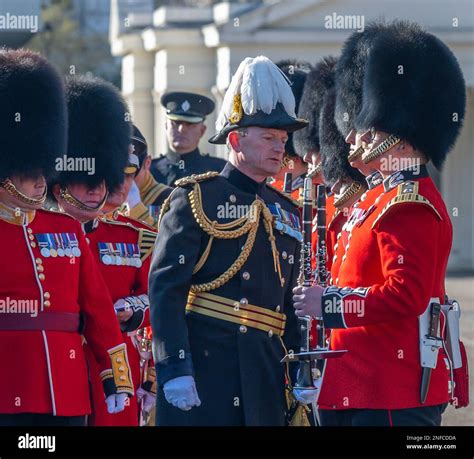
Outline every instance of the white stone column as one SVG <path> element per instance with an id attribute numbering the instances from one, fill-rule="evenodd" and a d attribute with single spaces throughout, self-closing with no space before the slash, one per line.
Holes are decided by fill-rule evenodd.
<path id="1" fill-rule="evenodd" d="M 469 87 L 467 91 L 467 104 L 464 125 L 455 147 L 448 157 L 442 175 L 442 191 L 453 225 L 453 243 L 448 268 L 453 271 L 474 270 L 474 185 L 473 181 L 474 161 L 473 149 L 474 141 L 474 133 L 472 128 L 474 121 L 474 87 Z"/>
<path id="2" fill-rule="evenodd" d="M 122 92 L 129 106 L 132 116 L 134 122 L 146 138 L 151 154 L 154 150 L 154 115 L 152 91 L 153 89 L 153 68 L 154 58 L 153 53 L 149 53 L 145 51 L 136 51 L 132 53 L 124 56 L 122 62 Z"/>

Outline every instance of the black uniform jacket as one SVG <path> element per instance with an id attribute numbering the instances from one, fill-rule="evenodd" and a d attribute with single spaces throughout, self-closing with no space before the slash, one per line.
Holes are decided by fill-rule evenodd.
<path id="1" fill-rule="evenodd" d="M 184 310 L 191 285 L 212 281 L 227 270 L 237 258 L 246 240 L 247 235 L 232 239 L 214 239 L 209 257 L 200 271 L 193 275 L 193 269 L 207 245 L 209 237 L 199 226 L 192 212 L 188 195 L 193 185 L 176 188 L 171 197 L 170 210 L 163 216 L 151 265 L 149 290 L 153 336 L 153 347 L 159 388 L 157 396 L 157 425 L 283 425 L 285 408 L 284 393 L 284 368 L 280 361 L 285 353 L 280 337 L 268 332 Z M 284 285 L 275 271 L 271 246 L 261 217 L 254 246 L 246 262 L 232 279 L 209 293 L 286 314 L 286 325 L 283 340 L 287 348 L 298 352 L 300 341 L 296 318 L 292 304 L 292 290 L 299 274 L 300 244 L 297 239 L 274 229 Z M 252 204 L 257 195 L 268 204 L 280 203 L 281 208 L 299 218 L 297 209 L 290 200 L 264 183 L 257 183 L 228 163 L 221 174 L 200 183 L 204 211 L 210 219 L 225 223 L 235 219 L 231 205 L 240 206 Z M 169 380 L 184 375 L 194 375 L 202 405 L 185 412 L 173 407 L 164 400 L 162 385 Z"/>
<path id="2" fill-rule="evenodd" d="M 210 171 L 220 172 L 226 164 L 226 160 L 201 153 L 198 148 L 193 151 L 182 155 L 172 152 L 160 156 L 152 161 L 150 170 L 155 179 L 159 182 L 173 187 L 175 180 L 194 174 L 201 174 Z"/>

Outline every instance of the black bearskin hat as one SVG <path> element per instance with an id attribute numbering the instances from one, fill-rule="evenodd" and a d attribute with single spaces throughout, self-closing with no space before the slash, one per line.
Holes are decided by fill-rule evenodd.
<path id="1" fill-rule="evenodd" d="M 307 119 L 310 122 L 306 129 L 295 132 L 293 138 L 293 143 L 296 153 L 303 158 L 305 154 L 311 151 L 319 151 L 320 147 L 319 134 L 319 118 L 325 95 L 334 85 L 334 71 L 337 60 L 334 57 L 330 56 L 322 59 L 307 75 L 301 98 L 298 115 L 301 118 Z"/>
<path id="2" fill-rule="evenodd" d="M 48 61 L 37 53 L 22 49 L 16 50 L 0 49 L 0 181 L 15 175 L 30 175 L 40 173 L 48 179 L 54 172 L 56 158 L 64 154 L 66 149 L 67 121 L 67 112 L 62 78 Z"/>
<path id="3" fill-rule="evenodd" d="M 350 166 L 347 158 L 349 153 L 350 146 L 345 141 L 345 139 L 338 129 L 334 116 L 336 103 L 336 93 L 334 88 L 325 95 L 321 112 L 319 132 L 322 167 L 324 179 L 327 185 L 331 186 L 339 180 L 345 177 L 349 177 L 355 181 L 366 184 L 364 176 L 356 169 Z"/>
<path id="4" fill-rule="evenodd" d="M 367 64 L 363 88 L 363 102 L 362 109 L 356 120 L 356 129 L 365 130 L 371 127 L 401 137 L 432 160 L 435 167 L 439 169 L 449 151 L 452 147 L 461 129 L 465 111 L 466 98 L 464 78 L 457 59 L 449 48 L 435 36 L 422 30 L 417 24 L 400 21 L 395 21 L 376 37 Z"/>
<path id="5" fill-rule="evenodd" d="M 75 168 L 71 171 L 67 164 L 65 170 L 59 175 L 59 184 L 64 185 L 71 183 L 84 183 L 92 187 L 97 185 L 104 180 L 109 191 L 113 192 L 124 180 L 124 170 L 128 162 L 129 147 L 131 143 L 131 124 L 129 120 L 128 107 L 117 89 L 110 83 L 96 77 L 84 76 L 66 78 L 66 93 L 69 117 L 67 161 L 78 160 L 77 166 L 80 160 L 94 161 L 94 171 Z"/>
<path id="6" fill-rule="evenodd" d="M 141 132 L 136 125 L 133 125 L 133 130 L 131 140 L 133 147 L 133 153 L 137 156 L 139 160 L 139 164 L 140 168 L 148 154 L 148 149 L 147 151 L 148 146 L 145 138 Z"/>
<path id="7" fill-rule="evenodd" d="M 289 59 L 277 62 L 276 65 L 280 68 L 290 81 L 292 90 L 295 98 L 295 109 L 297 116 L 299 112 L 299 107 L 304 86 L 307 74 L 311 71 L 311 63 Z M 288 140 L 285 146 L 286 153 L 291 156 L 297 156 L 293 144 L 293 133 L 288 133 Z"/>
<path id="8" fill-rule="evenodd" d="M 373 41 L 380 31 L 384 29 L 384 24 L 377 22 L 372 22 L 366 26 L 363 32 L 354 32 L 346 41 L 343 46 L 336 68 L 336 95 L 335 118 L 339 130 L 345 138 L 354 127 L 356 117 L 361 109 L 362 103 L 362 89 L 366 63 Z"/>

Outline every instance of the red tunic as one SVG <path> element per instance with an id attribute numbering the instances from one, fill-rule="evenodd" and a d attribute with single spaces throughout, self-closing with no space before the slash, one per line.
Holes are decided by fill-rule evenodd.
<path id="1" fill-rule="evenodd" d="M 359 408 L 382 409 L 398 409 L 420 407 L 420 387 L 422 370 L 420 362 L 418 316 L 426 310 L 432 297 L 443 302 L 445 293 L 444 280 L 452 239 L 452 225 L 444 203 L 431 178 L 416 176 L 405 171 L 384 180 L 384 191 L 374 202 L 373 210 L 354 226 L 335 280 L 335 286 L 326 288 L 323 297 L 323 313 L 325 326 L 332 329 L 331 348 L 349 350 L 344 357 L 327 361 L 319 403 L 322 408 L 337 409 Z M 448 372 L 444 351 L 439 349 L 437 368 L 432 371 L 430 388 L 425 406 L 445 403 L 449 400 L 448 385 Z"/>
<path id="2" fill-rule="evenodd" d="M 52 319 L 54 313 L 82 313 L 85 324 L 84 334 L 97 361 L 99 370 L 108 374 L 112 381 L 114 368 L 109 352 L 124 343 L 116 319 L 111 299 L 78 222 L 67 215 L 41 210 L 31 213 L 32 221 L 23 215 L 14 223 L 8 216 L 8 212 L 3 206 L 0 210 L 0 232 L 3 245 L 0 260 L 0 299 L 4 301 L 29 300 L 32 305 L 37 304 L 38 315 L 49 315 Z M 0 381 L 0 413 L 10 414 L 25 413 L 41 413 L 62 416 L 78 416 L 90 413 L 89 388 L 86 361 L 79 332 L 49 331 L 39 329 L 31 331 L 0 331 L 0 349 L 2 365 L 5 371 Z M 43 256 L 37 237 L 43 234 L 52 234 L 58 237 L 62 233 L 67 233 L 77 240 L 80 254 L 76 251 L 76 256 Z M 131 392 L 128 365 L 122 348 L 123 386 L 118 388 L 120 392 Z"/>
<path id="3" fill-rule="evenodd" d="M 366 191 L 360 198 L 351 208 L 348 217 L 343 220 L 339 231 L 334 240 L 331 253 L 328 257 L 328 265 L 330 272 L 330 278 L 329 283 L 333 284 L 337 277 L 339 269 L 342 259 L 345 254 L 346 247 L 353 228 L 357 225 L 362 223 L 363 219 L 367 217 L 370 213 L 374 211 L 374 202 L 379 195 L 383 192 L 383 187 L 381 183 L 380 184 L 371 189 Z M 336 235 L 334 231 L 332 235 Z M 328 249 L 328 256 L 329 254 L 329 247 Z"/>
<path id="4" fill-rule="evenodd" d="M 121 298 L 147 296 L 148 290 L 148 274 L 150 265 L 151 239 L 156 237 L 156 233 L 146 230 L 137 228 L 130 223 L 128 217 L 121 217 L 126 223 L 98 219 L 86 235 L 95 259 L 105 280 L 110 294 L 114 303 Z M 129 399 L 129 403 L 121 413 L 112 415 L 108 413 L 104 398 L 100 388 L 100 380 L 98 372 L 97 363 L 89 349 L 85 349 L 91 369 L 92 396 L 93 402 L 93 415 L 90 421 L 90 425 L 101 426 L 137 426 L 139 417 L 138 408 L 136 398 Z M 127 347 L 134 388 L 137 390 L 141 384 L 140 356 L 133 337 L 137 329 L 149 326 L 149 306 L 138 312 L 138 320 L 135 312 L 123 337 Z M 115 247 L 119 244 L 132 244 L 139 249 L 141 253 L 140 257 L 142 264 L 138 267 L 130 263 L 126 265 L 106 264 L 101 256 L 99 243 L 111 244 Z M 148 237 L 148 243 L 144 243 L 144 238 Z M 113 321 L 118 322 L 115 316 Z"/>

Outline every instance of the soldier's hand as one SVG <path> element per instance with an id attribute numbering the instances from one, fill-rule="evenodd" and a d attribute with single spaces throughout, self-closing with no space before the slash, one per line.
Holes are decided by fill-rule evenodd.
<path id="1" fill-rule="evenodd" d="M 322 317 L 322 297 L 324 288 L 316 285 L 312 287 L 306 287 L 298 286 L 293 289 L 293 304 L 296 316 L 301 317 L 307 316 L 316 317 Z"/>
<path id="2" fill-rule="evenodd" d="M 106 399 L 107 409 L 109 414 L 115 414 L 120 412 L 124 410 L 125 406 L 125 403 L 129 395 L 122 393 L 118 394 L 113 394 L 107 397 Z"/>
<path id="3" fill-rule="evenodd" d="M 184 411 L 189 411 L 194 406 L 200 406 L 201 402 L 198 395 L 194 379 L 192 376 L 182 376 L 170 380 L 165 383 L 163 387 L 164 394 L 167 401 L 174 406 Z"/>
<path id="4" fill-rule="evenodd" d="M 120 299 L 115 302 L 114 306 L 117 317 L 120 323 L 122 323 L 128 321 L 132 316 L 133 315 L 133 311 L 129 304 L 123 299 Z"/>

